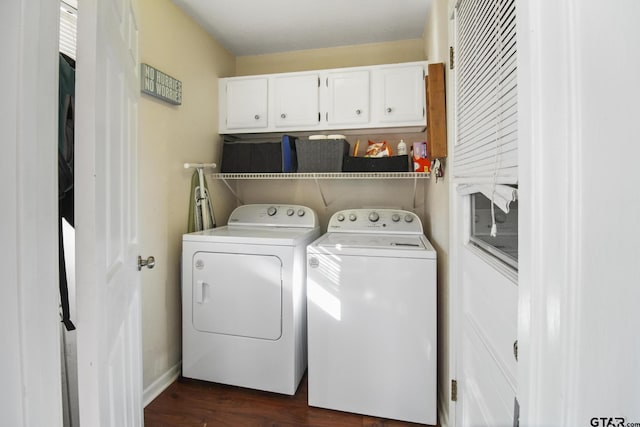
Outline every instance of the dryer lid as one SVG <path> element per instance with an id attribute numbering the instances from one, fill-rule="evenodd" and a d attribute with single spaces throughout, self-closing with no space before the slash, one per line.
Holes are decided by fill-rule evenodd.
<path id="1" fill-rule="evenodd" d="M 312 228 L 259 227 L 255 226 L 224 226 L 218 228 L 195 232 L 183 235 L 183 242 L 231 243 L 294 246 L 310 242 L 320 235 L 320 230 L 319 226 Z"/>

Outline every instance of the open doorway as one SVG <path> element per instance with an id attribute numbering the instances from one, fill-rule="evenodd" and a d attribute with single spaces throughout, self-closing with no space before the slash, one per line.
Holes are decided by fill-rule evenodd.
<path id="1" fill-rule="evenodd" d="M 74 207 L 73 175 L 74 145 L 74 113 L 76 45 L 78 0 L 60 0 L 60 23 L 59 42 L 60 62 L 59 85 L 59 124 L 58 141 L 59 157 L 58 161 L 59 199 L 60 267 L 60 276 L 61 316 L 63 321 L 60 325 L 61 353 L 61 370 L 63 422 L 65 427 L 75 427 L 80 425 L 79 420 L 77 352 L 77 340 L 74 322 L 76 315 L 75 256 L 75 235 L 73 215 Z"/>

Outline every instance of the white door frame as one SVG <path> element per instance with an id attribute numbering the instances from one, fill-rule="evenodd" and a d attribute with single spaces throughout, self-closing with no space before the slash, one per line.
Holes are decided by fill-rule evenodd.
<path id="1" fill-rule="evenodd" d="M 579 96 L 575 91 L 577 43 L 572 34 L 572 1 L 563 0 L 550 5 L 518 3 L 518 82 L 520 199 L 519 322 L 518 398 L 521 408 L 521 422 L 525 425 L 543 425 L 565 423 L 571 410 L 572 389 L 575 385 L 575 365 L 576 355 L 572 353 L 582 329 L 576 316 L 580 303 L 580 273 L 577 265 L 581 241 L 578 233 L 580 220 L 579 157 L 581 141 L 579 125 L 574 115 L 580 111 Z"/>
<path id="2" fill-rule="evenodd" d="M 637 182 L 637 160 L 640 154 L 637 142 L 638 99 L 640 94 L 636 79 L 640 56 L 634 44 L 640 34 L 636 19 L 640 10 L 637 1 L 603 2 L 599 0 L 562 0 L 554 2 L 533 2 L 519 0 L 518 5 L 518 53 L 520 206 L 520 273 L 518 394 L 521 405 L 521 425 L 607 425 L 609 420 L 598 422 L 591 417 L 627 417 L 626 422 L 631 424 L 640 421 L 640 410 L 637 404 L 640 347 L 635 326 L 640 318 L 636 303 L 640 298 L 637 276 L 637 221 L 640 211 Z"/>
<path id="3" fill-rule="evenodd" d="M 522 425 L 574 424 L 570 419 L 574 406 L 578 356 L 574 353 L 583 330 L 578 314 L 581 308 L 582 286 L 580 275 L 581 219 L 581 149 L 580 96 L 577 80 L 582 75 L 576 68 L 581 50 L 581 42 L 576 39 L 575 16 L 580 3 L 570 0 L 562 0 L 553 4 L 534 4 L 524 1 L 518 1 L 518 83 L 520 200 L 519 205 L 520 242 L 519 325 L 518 399 L 520 403 Z"/>
<path id="4" fill-rule="evenodd" d="M 13 426 L 62 426 L 62 408 L 58 297 L 57 186 L 58 34 L 59 2 L 32 0 L 9 0 L 4 2 L 0 19 L 0 37 L 3 55 L 3 65 L 0 69 L 0 79 L 3 83 L 3 95 L 0 102 L 0 127 L 3 131 L 2 155 L 0 159 L 0 176 L 3 208 L 0 212 L 0 270 L 3 276 L 0 294 L 3 304 L 1 323 L 4 350 L 0 356 L 3 384 L 0 406 L 3 423 Z"/>
<path id="5" fill-rule="evenodd" d="M 445 397 L 448 403 L 448 413 L 445 421 L 447 426 L 456 426 L 457 421 L 456 412 L 456 402 L 451 399 L 451 380 L 457 379 L 457 344 L 460 294 L 458 284 L 461 278 L 458 260 L 459 256 L 459 242 L 462 237 L 458 224 L 456 220 L 460 214 L 455 185 L 452 180 L 448 178 L 449 192 L 449 271 L 449 329 L 449 369 L 447 381 L 448 387 Z M 457 134 L 456 119 L 457 115 L 455 71 L 451 70 L 450 63 L 446 70 L 447 91 L 446 96 L 448 106 L 447 111 L 447 135 L 448 153 L 453 153 Z M 457 50 L 455 10 L 456 1 L 450 0 L 448 6 L 448 26 L 449 46 Z"/>

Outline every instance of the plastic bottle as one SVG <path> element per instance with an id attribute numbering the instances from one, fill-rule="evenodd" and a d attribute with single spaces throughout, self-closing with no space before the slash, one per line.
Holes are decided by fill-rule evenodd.
<path id="1" fill-rule="evenodd" d="M 401 139 L 397 146 L 397 154 L 400 155 L 406 155 L 407 153 L 407 147 L 405 142 Z"/>

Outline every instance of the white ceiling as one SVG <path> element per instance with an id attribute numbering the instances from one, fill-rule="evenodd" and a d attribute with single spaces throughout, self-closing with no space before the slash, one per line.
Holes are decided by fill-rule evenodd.
<path id="1" fill-rule="evenodd" d="M 234 55 L 241 56 L 391 41 L 421 38 L 432 0 L 172 0 L 176 4 L 203 26 L 212 36 Z"/>

